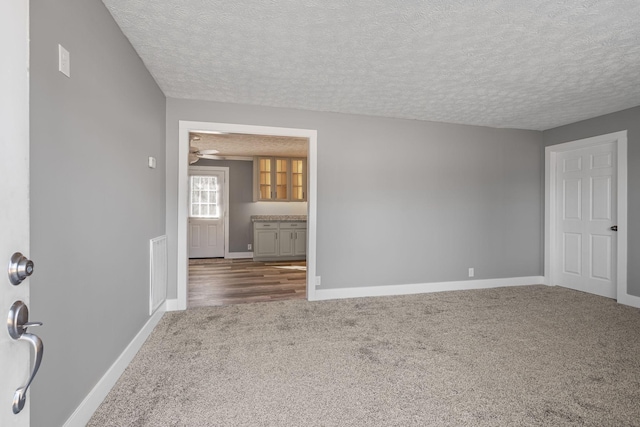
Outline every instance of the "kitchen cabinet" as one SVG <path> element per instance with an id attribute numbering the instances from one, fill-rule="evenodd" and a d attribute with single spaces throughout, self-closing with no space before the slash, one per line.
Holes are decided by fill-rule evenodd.
<path id="1" fill-rule="evenodd" d="M 254 158 L 254 201 L 307 201 L 307 163 L 305 158 L 261 157 Z"/>
<path id="2" fill-rule="evenodd" d="M 278 225 L 277 221 L 272 223 L 254 223 L 254 258 L 277 257 L 279 253 L 278 240 Z"/>
<path id="3" fill-rule="evenodd" d="M 306 159 L 300 158 L 292 158 L 291 161 L 291 201 L 306 201 L 307 189 L 307 163 Z"/>
<path id="4" fill-rule="evenodd" d="M 300 230 L 295 230 L 294 239 L 294 256 L 306 256 L 307 236 L 307 229 Z"/>
<path id="5" fill-rule="evenodd" d="M 266 261 L 269 260 L 275 261 L 280 260 L 297 260 L 306 258 L 306 230 L 307 226 L 306 222 L 272 221 L 268 222 L 254 222 L 254 260 Z"/>

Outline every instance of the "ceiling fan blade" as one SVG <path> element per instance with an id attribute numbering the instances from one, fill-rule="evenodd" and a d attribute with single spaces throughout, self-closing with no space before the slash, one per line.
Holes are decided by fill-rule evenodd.
<path id="1" fill-rule="evenodd" d="M 197 156 L 200 158 L 216 160 L 224 160 L 225 158 L 220 156 L 209 154 L 203 154 L 201 153 Z"/>
<path id="2" fill-rule="evenodd" d="M 207 155 L 219 154 L 219 150 L 211 149 L 206 149 L 204 150 L 198 150 L 200 154 Z"/>

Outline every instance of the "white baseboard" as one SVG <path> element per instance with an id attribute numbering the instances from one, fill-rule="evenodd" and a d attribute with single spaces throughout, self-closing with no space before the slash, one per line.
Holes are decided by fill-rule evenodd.
<path id="1" fill-rule="evenodd" d="M 313 300 L 323 300 L 378 296 L 385 296 L 415 294 L 447 291 L 492 288 L 512 286 L 521 286 L 539 284 L 544 284 L 544 277 L 540 276 L 533 276 L 529 277 L 523 277 L 492 279 L 426 283 L 397 285 L 362 287 L 357 287 L 334 289 L 322 289 L 316 288 L 314 293 Z"/>
<path id="2" fill-rule="evenodd" d="M 244 259 L 253 258 L 253 252 L 229 252 L 225 258 L 226 259 Z"/>
<path id="3" fill-rule="evenodd" d="M 625 293 L 617 298 L 618 303 L 634 307 L 636 308 L 640 308 L 640 297 L 635 296 Z"/>
<path id="4" fill-rule="evenodd" d="M 142 328 L 107 371 L 76 409 L 72 415 L 66 421 L 63 427 L 81 427 L 85 426 L 129 364 L 142 346 L 162 317 L 165 311 L 165 306 L 161 305 L 157 311 L 153 314 Z"/>
<path id="5" fill-rule="evenodd" d="M 172 311 L 179 311 L 180 309 L 178 303 L 178 299 L 167 299 L 166 302 L 166 310 L 167 312 Z"/>

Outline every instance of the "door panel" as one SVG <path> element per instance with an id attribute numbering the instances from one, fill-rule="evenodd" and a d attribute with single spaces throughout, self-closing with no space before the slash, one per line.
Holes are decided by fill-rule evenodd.
<path id="1" fill-rule="evenodd" d="M 580 275 L 582 270 L 581 265 L 582 235 L 577 233 L 564 233 L 564 247 L 563 272 L 571 274 Z"/>
<path id="2" fill-rule="evenodd" d="M 196 224 L 190 223 L 189 226 L 190 249 L 190 254 L 192 254 L 194 249 L 199 249 L 201 248 L 200 237 L 200 228 L 201 228 L 199 224 Z"/>
<path id="3" fill-rule="evenodd" d="M 293 256 L 294 252 L 294 230 L 280 229 L 279 252 L 279 256 Z"/>
<path id="4" fill-rule="evenodd" d="M 605 176 L 603 177 L 595 177 L 591 179 L 591 188 L 592 192 L 591 199 L 591 220 L 612 220 L 611 215 L 611 176 Z"/>
<path id="5" fill-rule="evenodd" d="M 575 289 L 609 297 L 616 297 L 616 279 L 613 267 L 616 263 L 615 244 L 615 234 L 610 228 L 615 225 L 616 215 L 616 160 L 615 144 L 608 143 L 558 154 L 556 205 L 559 210 L 557 230 L 562 246 L 560 267 L 557 276 L 560 285 Z"/>
<path id="6" fill-rule="evenodd" d="M 7 320 L 9 309 L 15 301 L 29 302 L 29 278 L 16 287 L 9 283 L 6 269 L 12 254 L 17 251 L 29 256 L 29 175 L 28 44 L 29 1 L 0 1 L 0 39 L 3 43 L 3 57 L 0 69 L 0 178 L 0 280 L 0 315 Z M 28 343 L 12 339 L 9 335 L 6 321 L 2 321 L 0 335 L 0 425 L 10 427 L 29 427 L 30 400 L 27 396 L 25 408 L 17 415 L 13 413 L 12 406 L 13 397 L 17 388 L 24 386 L 30 373 L 31 348 Z M 32 313 L 30 321 L 37 317 Z"/>
<path id="7" fill-rule="evenodd" d="M 611 236 L 607 236 L 591 235 L 591 257 L 592 255 L 591 264 L 592 270 L 591 274 L 592 278 L 607 280 L 612 280 L 611 271 L 612 247 Z"/>
<path id="8" fill-rule="evenodd" d="M 306 243 L 307 230 L 295 230 L 295 244 L 294 255 L 298 256 L 299 255 L 306 255 L 306 249 L 307 241 Z"/>
<path id="9" fill-rule="evenodd" d="M 278 256 L 278 241 L 277 237 L 278 231 L 274 230 L 263 230 L 259 229 L 255 231 L 255 252 L 256 256 Z"/>
<path id="10" fill-rule="evenodd" d="M 220 247 L 219 242 L 220 236 L 221 238 L 221 233 L 218 232 L 218 228 L 219 228 L 217 224 L 208 224 L 207 227 L 207 238 L 208 246 L 211 247 L 219 248 Z"/>
<path id="11" fill-rule="evenodd" d="M 215 221 L 203 219 L 195 219 L 193 218 L 189 220 L 189 237 L 190 241 L 189 252 L 189 258 L 207 258 L 224 257 L 224 233 L 223 229 L 221 230 L 220 220 Z"/>

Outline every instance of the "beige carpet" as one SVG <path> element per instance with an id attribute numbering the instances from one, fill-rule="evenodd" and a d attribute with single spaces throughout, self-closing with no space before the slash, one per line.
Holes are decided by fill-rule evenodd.
<path id="1" fill-rule="evenodd" d="M 616 304 L 613 300 L 556 287 L 533 286 L 525 287 L 319 302 L 290 301 L 205 308 L 166 314 L 88 425 L 92 426 L 458 426 L 640 426 L 640 310 Z"/>

